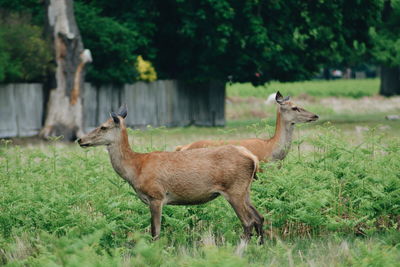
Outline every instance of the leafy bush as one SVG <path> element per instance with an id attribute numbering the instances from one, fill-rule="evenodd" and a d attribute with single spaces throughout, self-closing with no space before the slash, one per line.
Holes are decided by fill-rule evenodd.
<path id="1" fill-rule="evenodd" d="M 341 140 L 342 133 L 331 126 L 322 130 L 320 134 L 311 137 L 308 141 L 312 144 L 314 152 L 304 155 L 285 163 L 282 169 L 271 167 L 255 186 L 254 190 L 258 192 L 258 206 L 264 206 L 273 227 L 281 234 L 294 235 L 303 235 L 318 234 L 331 231 L 365 235 L 378 230 L 397 227 L 398 214 L 400 214 L 400 183 L 399 174 L 400 164 L 396 155 L 400 150 L 398 141 L 386 144 L 380 142 L 380 137 L 373 129 L 364 137 L 364 143 L 354 147 Z"/>
<path id="2" fill-rule="evenodd" d="M 37 26 L 31 25 L 27 19 L 23 19 L 21 15 L 12 14 L 5 17 L 0 23 L 0 81 L 5 82 L 35 82 L 42 81 L 46 73 L 46 70 L 49 66 L 51 59 L 51 50 L 48 44 L 42 37 L 42 29 Z"/>
<path id="3" fill-rule="evenodd" d="M 157 80 L 157 73 L 156 73 L 154 68 L 150 62 L 143 59 L 142 56 L 138 56 L 137 58 L 136 69 L 139 74 L 138 79 L 144 81 L 149 81 L 149 82 Z"/>
<path id="4" fill-rule="evenodd" d="M 135 67 L 137 60 L 138 54 L 145 54 L 147 58 L 153 59 L 155 51 L 148 48 L 151 41 L 149 35 L 155 25 L 146 23 L 146 19 L 139 15 L 127 17 L 125 13 L 130 9 L 124 9 L 118 5 L 122 3 L 99 3 L 102 1 L 95 1 L 89 4 L 84 1 L 75 1 L 74 5 L 75 11 L 75 17 L 80 30 L 85 48 L 90 49 L 93 55 L 94 61 L 88 67 L 87 80 L 96 83 L 129 83 L 134 81 L 140 76 Z M 117 16 L 115 12 L 123 11 L 125 15 Z M 137 2 L 131 2 L 135 5 L 141 5 Z M 119 6 L 116 11 L 115 5 Z M 133 8 L 136 11 L 137 6 Z"/>

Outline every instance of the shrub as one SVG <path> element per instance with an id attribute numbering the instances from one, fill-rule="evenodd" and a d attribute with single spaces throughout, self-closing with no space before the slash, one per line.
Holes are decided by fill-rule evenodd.
<path id="1" fill-rule="evenodd" d="M 151 62 L 143 59 L 142 56 L 138 56 L 137 58 L 136 69 L 139 75 L 138 78 L 138 80 L 147 81 L 149 82 L 154 81 L 157 79 L 157 74 Z"/>
<path id="2" fill-rule="evenodd" d="M 42 37 L 43 30 L 39 26 L 31 25 L 28 18 L 27 20 L 20 15 L 14 13 L 6 16 L 0 23 L 0 81 L 5 82 L 35 82 L 42 81 L 52 58 L 50 46 Z"/>

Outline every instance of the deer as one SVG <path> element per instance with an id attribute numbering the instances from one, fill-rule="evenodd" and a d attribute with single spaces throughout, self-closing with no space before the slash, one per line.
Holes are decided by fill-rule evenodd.
<path id="1" fill-rule="evenodd" d="M 250 239 L 254 228 L 260 244 L 264 243 L 263 218 L 250 201 L 250 188 L 258 167 L 258 159 L 250 151 L 243 147 L 233 145 L 221 147 L 172 152 L 162 151 L 156 151 L 148 153 L 138 153 L 131 149 L 128 138 L 126 122 L 127 110 L 126 106 L 122 106 L 117 113 L 111 111 L 109 119 L 89 133 L 76 140 L 82 148 L 98 146 L 106 146 L 112 166 L 118 175 L 128 182 L 142 202 L 149 206 L 151 217 L 151 234 L 154 240 L 158 239 L 160 235 L 162 209 L 163 205 L 196 205 L 206 203 L 222 195 L 230 204 L 241 222 L 244 232 L 243 237 L 246 242 Z"/>
<path id="2" fill-rule="evenodd" d="M 288 96 L 284 98 L 279 91 L 276 94 L 275 99 L 278 104 L 276 122 L 275 132 L 272 138 L 268 139 L 254 138 L 235 140 L 203 140 L 181 146 L 176 146 L 175 151 L 183 151 L 208 147 L 214 147 L 228 145 L 236 145 L 245 147 L 257 157 L 260 161 L 264 162 L 282 160 L 286 157 L 291 145 L 295 123 L 303 123 L 315 121 L 319 118 L 316 114 L 310 112 L 290 101 L 290 97 Z M 259 171 L 263 171 L 260 168 Z"/>

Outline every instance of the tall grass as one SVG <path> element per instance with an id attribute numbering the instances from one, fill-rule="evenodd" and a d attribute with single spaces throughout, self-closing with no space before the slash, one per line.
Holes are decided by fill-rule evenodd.
<path id="1" fill-rule="evenodd" d="M 94 148 L 89 150 L 53 145 L 49 148 L 37 148 L 17 147 L 8 143 L 0 147 L 0 264 L 39 266 L 226 266 L 262 265 L 281 266 L 309 265 L 313 266 L 334 265 L 358 265 L 393 266 L 400 260 L 399 236 L 400 212 L 400 140 L 394 139 L 383 143 L 381 137 L 373 130 L 368 132 L 358 146 L 351 145 L 344 140 L 341 132 L 329 125 L 323 127 L 315 134 L 298 140 L 288 158 L 281 164 L 267 164 L 252 187 L 252 199 L 258 209 L 266 218 L 265 230 L 269 238 L 266 246 L 257 246 L 254 239 L 246 249 L 237 246 L 242 229 L 238 220 L 227 202 L 221 198 L 207 204 L 198 206 L 164 206 L 162 221 L 162 239 L 156 243 L 150 242 L 148 209 L 137 197 L 128 184 L 115 174 L 104 148 Z M 153 150 L 152 141 L 146 144 L 135 144 L 135 148 L 142 151 Z M 163 138 L 162 129 L 153 132 L 155 138 Z M 302 151 L 306 145 L 309 151 Z"/>
<path id="2" fill-rule="evenodd" d="M 379 90 L 379 79 L 350 80 L 341 80 L 332 80 L 328 81 L 322 80 L 318 80 L 299 82 L 282 83 L 278 82 L 272 82 L 263 86 L 254 87 L 249 83 L 242 84 L 238 83 L 227 85 L 227 97 L 248 97 L 267 98 L 270 94 L 279 90 L 283 95 L 299 96 L 297 95 L 306 94 L 317 97 L 325 97 L 330 96 L 359 98 L 365 96 L 372 96 L 377 94 Z"/>

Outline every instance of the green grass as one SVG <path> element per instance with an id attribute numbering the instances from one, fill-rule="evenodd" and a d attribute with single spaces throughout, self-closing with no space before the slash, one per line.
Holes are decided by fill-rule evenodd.
<path id="1" fill-rule="evenodd" d="M 284 83 L 276 82 L 272 82 L 263 86 L 254 87 L 249 83 L 240 84 L 236 83 L 231 85 L 227 84 L 227 97 L 246 97 L 267 98 L 270 94 L 279 90 L 283 95 L 297 96 L 302 94 L 306 94 L 317 97 L 326 97 L 330 96 L 359 98 L 365 96 L 369 96 L 376 95 L 379 90 L 379 79 L 366 79 L 362 80 L 333 80 L 329 81 L 321 80 L 298 82 Z"/>
<path id="2" fill-rule="evenodd" d="M 175 146 L 206 139 L 215 140 L 231 139 L 250 138 L 270 138 L 273 134 L 275 130 L 275 114 L 263 119 L 247 119 L 228 121 L 226 127 L 217 127 L 213 128 L 207 127 L 198 127 L 192 126 L 184 128 L 176 128 L 159 130 L 155 129 L 151 136 L 148 132 L 138 131 L 132 131 L 132 141 L 138 144 L 142 147 L 149 147 L 149 150 L 141 150 L 144 151 L 150 151 L 151 147 L 147 145 L 151 143 L 162 150 L 173 150 Z M 321 117 L 317 122 L 295 125 L 295 134 L 305 136 L 311 135 L 317 131 L 318 127 L 327 123 L 342 131 L 342 141 L 359 144 L 361 141 L 363 132 L 368 129 L 375 129 L 383 139 L 386 142 L 400 137 L 400 123 L 397 121 L 389 121 L 384 118 L 387 113 L 363 114 L 339 114 L 328 112 L 315 112 Z M 362 127 L 362 132 L 357 132 L 358 127 Z"/>
<path id="3" fill-rule="evenodd" d="M 269 240 L 265 246 L 257 246 L 254 239 L 244 251 L 238 245 L 242 231 L 239 221 L 225 200 L 220 198 L 205 205 L 187 207 L 167 206 L 163 209 L 162 239 L 154 243 L 150 241 L 148 208 L 139 200 L 130 186 L 114 173 L 105 148 L 82 149 L 56 143 L 30 147 L 21 147 L 4 143 L 0 148 L 0 263 L 12 266 L 213 266 L 242 266 L 250 264 L 256 266 L 396 266 L 400 259 L 399 235 L 400 193 L 400 141 L 397 136 L 386 140 L 377 130 L 371 130 L 363 134 L 357 144 L 351 144 L 341 131 L 329 125 L 312 125 L 313 131 L 300 130 L 305 134 L 295 138 L 292 150 L 282 164 L 268 164 L 252 186 L 252 199 L 256 207 L 266 217 L 265 230 Z M 191 127 L 183 129 L 150 129 L 146 132 L 130 131 L 136 150 L 143 151 L 163 149 L 181 141 L 182 136 L 201 134 L 229 138 L 236 136 L 237 132 L 230 132 L 234 128 L 220 129 Z M 249 135 L 265 131 L 265 124 L 254 125 L 236 125 L 239 131 Z"/>

